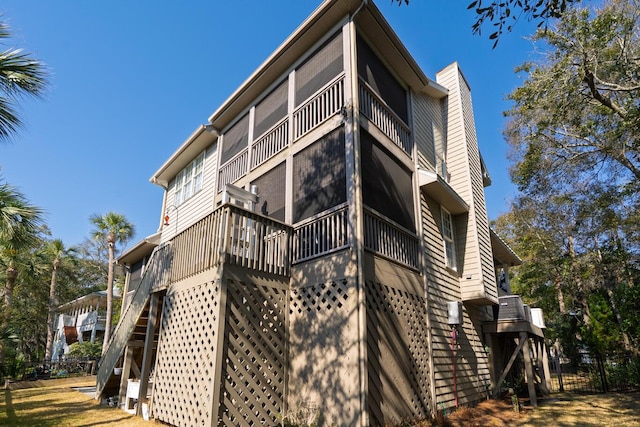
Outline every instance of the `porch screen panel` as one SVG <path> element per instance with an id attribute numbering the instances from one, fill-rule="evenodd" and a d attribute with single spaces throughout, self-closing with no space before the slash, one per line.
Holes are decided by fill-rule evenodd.
<path id="1" fill-rule="evenodd" d="M 374 137 L 363 130 L 361 134 L 361 151 L 363 194 L 363 203 L 408 229 L 415 232 L 415 217 L 413 205 L 412 174 L 397 160 L 377 143 Z"/>
<path id="2" fill-rule="evenodd" d="M 288 99 L 288 87 L 287 80 L 285 80 L 259 103 L 255 108 L 254 121 L 254 139 L 259 137 L 287 115 Z"/>
<path id="3" fill-rule="evenodd" d="M 402 86 L 369 46 L 361 37 L 357 37 L 357 58 L 358 74 L 391 108 L 406 124 L 408 121 L 407 97 L 406 91 Z"/>
<path id="4" fill-rule="evenodd" d="M 249 116 L 247 115 L 240 119 L 237 123 L 224 133 L 221 156 L 221 164 L 225 163 L 239 153 L 248 146 L 248 132 Z"/>
<path id="5" fill-rule="evenodd" d="M 284 184 L 286 180 L 286 170 L 285 163 L 283 162 L 251 183 L 257 185 L 258 191 L 258 202 L 256 206 L 256 212 L 281 221 L 285 221 L 285 197 Z"/>
<path id="6" fill-rule="evenodd" d="M 343 56 L 342 33 L 338 32 L 333 38 L 329 40 L 321 47 L 307 60 L 295 70 L 295 97 L 296 105 L 299 105 L 305 101 L 344 70 Z"/>
<path id="7" fill-rule="evenodd" d="M 293 157 L 293 223 L 297 222 L 345 202 L 346 202 L 345 146 L 344 129 L 341 127 L 328 134 Z"/>

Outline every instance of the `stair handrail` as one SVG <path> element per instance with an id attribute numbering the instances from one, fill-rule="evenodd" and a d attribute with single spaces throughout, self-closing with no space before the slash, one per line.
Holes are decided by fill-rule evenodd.
<path id="1" fill-rule="evenodd" d="M 97 373 L 96 393 L 95 398 L 99 399 L 106 384 L 118 360 L 122 354 L 136 323 L 145 307 L 149 298 L 152 285 L 157 281 L 158 275 L 164 272 L 164 264 L 167 260 L 166 252 L 171 248 L 170 242 L 155 248 L 154 249 L 149 259 L 148 268 L 144 271 L 139 285 L 125 310 L 112 334 L 106 350 L 100 360 Z M 126 325 L 128 326 L 128 331 L 120 332 Z M 122 334 L 126 336 L 123 339 L 118 336 Z M 120 346 L 116 345 L 121 340 Z M 129 319 L 134 316 L 136 319 Z M 137 301 L 139 297 L 142 301 Z"/>

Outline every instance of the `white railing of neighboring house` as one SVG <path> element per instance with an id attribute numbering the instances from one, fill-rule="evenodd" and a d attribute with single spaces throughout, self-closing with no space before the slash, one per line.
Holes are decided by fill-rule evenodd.
<path id="1" fill-rule="evenodd" d="M 222 190 L 226 184 L 233 183 L 246 174 L 248 170 L 248 149 L 245 149 L 221 166 L 219 172 L 218 187 L 218 191 L 222 191 Z"/>
<path id="2" fill-rule="evenodd" d="M 444 180 L 445 182 L 449 183 L 450 181 L 451 176 L 448 170 L 446 161 L 441 156 L 437 156 L 436 173 L 441 176 Z"/>
<path id="3" fill-rule="evenodd" d="M 292 262 L 300 262 L 331 253 L 348 247 L 350 243 L 349 239 L 347 215 L 348 211 L 346 205 L 342 205 L 318 216 L 306 220 L 295 226 L 293 234 L 293 258 Z"/>
<path id="4" fill-rule="evenodd" d="M 369 209 L 365 209 L 364 220 L 364 243 L 366 249 L 391 260 L 418 270 L 420 264 L 419 253 L 419 242 L 416 235 Z"/>
<path id="5" fill-rule="evenodd" d="M 391 109 L 369 86 L 366 82 L 360 79 L 359 90 L 359 96 L 360 112 L 365 116 L 390 139 L 398 146 L 404 150 L 407 154 L 411 155 L 413 146 L 410 129 Z"/>
<path id="6" fill-rule="evenodd" d="M 256 140 L 251 147 L 251 169 L 255 168 L 281 151 L 288 146 L 289 136 L 289 123 L 288 118 L 285 118 L 278 123 Z"/>
<path id="7" fill-rule="evenodd" d="M 332 116 L 340 111 L 344 105 L 344 74 L 342 74 L 329 83 L 314 96 L 297 108 L 293 115 L 294 125 L 294 133 L 293 138 L 296 140 L 310 131 Z"/>

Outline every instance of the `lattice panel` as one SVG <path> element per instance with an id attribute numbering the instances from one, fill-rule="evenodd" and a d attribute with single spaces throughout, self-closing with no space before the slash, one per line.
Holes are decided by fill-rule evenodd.
<path id="1" fill-rule="evenodd" d="M 290 416 L 294 416 L 298 410 L 306 408 L 316 408 L 322 415 L 324 425 L 353 425 L 357 417 L 356 413 L 359 409 L 359 374 L 357 304 L 355 293 L 355 284 L 346 280 L 341 280 L 292 289 L 290 301 L 290 366 L 288 407 Z"/>
<path id="2" fill-rule="evenodd" d="M 300 314 L 309 313 L 315 311 L 321 312 L 327 310 L 342 308 L 348 298 L 347 287 L 347 281 L 341 282 L 334 282 L 327 284 L 320 284 L 304 288 L 294 289 L 292 290 L 290 310 L 290 314 Z"/>
<path id="3" fill-rule="evenodd" d="M 285 386 L 286 339 L 286 316 L 287 294 L 286 290 L 273 287 L 249 285 L 229 280 L 227 289 L 225 362 L 218 425 L 239 426 L 276 425 L 277 416 L 283 412 L 283 402 Z"/>
<path id="4" fill-rule="evenodd" d="M 384 425 L 391 420 L 387 419 L 390 412 L 399 417 L 425 417 L 429 415 L 429 363 L 427 318 L 428 314 L 426 299 L 417 295 L 373 282 L 366 282 L 369 373 L 370 410 L 372 425 Z M 395 384 L 385 384 L 385 378 L 393 378 Z M 399 389 L 407 392 L 398 396 Z M 393 408 L 383 407 L 391 404 Z"/>
<path id="5" fill-rule="evenodd" d="M 207 283 L 165 296 L 159 346 L 154 378 L 154 398 L 152 407 L 153 415 L 156 419 L 177 426 L 211 425 L 213 407 L 214 371 L 219 313 L 220 289 L 213 283 Z"/>

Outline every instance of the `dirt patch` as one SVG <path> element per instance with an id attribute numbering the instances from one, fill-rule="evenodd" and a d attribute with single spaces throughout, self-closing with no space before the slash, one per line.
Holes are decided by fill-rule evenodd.
<path id="1" fill-rule="evenodd" d="M 474 407 L 461 407 L 445 417 L 415 424 L 416 427 L 508 427 L 514 426 L 521 427 L 575 426 L 586 427 L 640 427 L 640 392 L 616 393 L 590 395 L 585 395 L 565 393 L 556 393 L 551 396 L 540 400 L 538 407 L 524 406 L 522 399 L 518 413 L 510 401 L 488 400 L 480 403 Z"/>
<path id="2" fill-rule="evenodd" d="M 525 408 L 520 408 L 518 413 L 514 409 L 514 405 L 505 401 L 493 400 L 488 400 L 482 402 L 476 406 L 471 408 L 460 408 L 447 417 L 452 427 L 483 427 L 487 426 L 498 427 L 514 426 L 524 414 Z"/>

